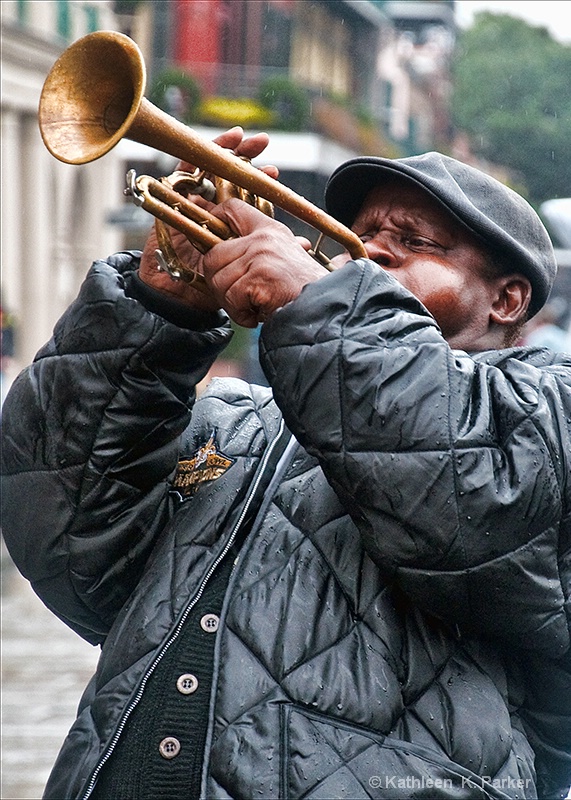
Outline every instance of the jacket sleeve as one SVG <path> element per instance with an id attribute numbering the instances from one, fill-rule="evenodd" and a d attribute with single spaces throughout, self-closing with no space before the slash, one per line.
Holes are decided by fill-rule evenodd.
<path id="1" fill-rule="evenodd" d="M 89 641 L 100 642 L 135 584 L 152 547 L 169 514 L 168 479 L 177 464 L 179 437 L 189 422 L 196 385 L 232 334 L 221 314 L 195 315 L 186 328 L 158 316 L 127 292 L 134 285 L 137 255 L 125 253 L 93 264 L 78 297 L 55 327 L 53 338 L 15 381 L 4 404 L 2 419 L 2 517 L 4 538 L 14 561 L 49 608 Z"/>
<path id="2" fill-rule="evenodd" d="M 359 260 L 306 287 L 298 299 L 277 311 L 265 325 L 260 342 L 263 365 L 288 426 L 310 452 L 318 457 L 329 480 L 356 522 L 368 551 L 389 580 L 395 580 L 422 609 L 466 632 L 485 635 L 559 659 L 569 647 L 571 513 L 570 509 L 571 399 L 571 364 L 540 369 L 513 357 L 475 359 L 449 348 L 432 317 L 413 296 L 371 261 Z"/>

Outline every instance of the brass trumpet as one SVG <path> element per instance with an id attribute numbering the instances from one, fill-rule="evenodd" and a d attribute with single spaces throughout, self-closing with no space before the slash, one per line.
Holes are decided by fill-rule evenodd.
<path id="1" fill-rule="evenodd" d="M 147 145 L 196 166 L 196 172 L 181 180 L 187 192 L 202 193 L 205 173 L 228 182 L 249 195 L 249 201 L 268 213 L 272 203 L 320 231 L 319 241 L 325 236 L 337 241 L 355 258 L 367 255 L 362 243 L 352 231 L 301 196 L 229 151 L 198 135 L 195 131 L 159 109 L 144 97 L 146 71 L 143 57 L 136 43 L 124 34 L 110 31 L 99 31 L 83 37 L 67 48 L 53 66 L 44 83 L 39 104 L 39 124 L 42 138 L 48 150 L 59 160 L 71 164 L 84 164 L 102 157 L 124 137 Z M 160 220 L 180 230 L 203 252 L 222 239 L 236 235 L 218 219 L 184 197 L 176 180 L 162 180 L 129 174 L 127 191 L 137 203 Z M 314 246 L 313 253 L 319 260 L 327 259 L 319 252 L 319 243 Z M 182 277 L 191 282 L 197 279 L 194 273 Z"/>

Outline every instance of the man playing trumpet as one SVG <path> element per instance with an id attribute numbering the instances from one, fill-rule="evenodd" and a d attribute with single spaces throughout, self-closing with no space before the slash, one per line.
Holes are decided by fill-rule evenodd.
<path id="1" fill-rule="evenodd" d="M 544 304 L 555 275 L 553 250 L 541 222 L 522 198 L 484 173 L 435 153 L 406 159 L 359 158 L 338 167 L 327 185 L 326 208 L 361 237 L 368 258 L 339 257 L 329 273 L 287 228 L 236 199 L 212 208 L 239 235 L 200 255 L 180 234 L 171 234 L 178 259 L 204 274 L 208 295 L 157 270 L 157 242 L 152 234 L 143 253 L 121 253 L 93 265 L 77 299 L 56 326 L 53 338 L 14 384 L 3 412 L 4 531 L 13 558 L 47 605 L 86 640 L 103 647 L 100 662 L 47 786 L 46 798 L 411 798 L 560 798 L 571 782 L 570 734 L 571 422 L 571 359 L 516 345 L 521 324 Z M 249 328 L 263 322 L 259 356 L 271 389 L 232 379 L 213 381 L 197 401 L 195 389 L 231 337 L 228 318 Z M 264 151 L 266 136 L 247 138 L 233 128 L 218 143 L 250 158 Z"/>

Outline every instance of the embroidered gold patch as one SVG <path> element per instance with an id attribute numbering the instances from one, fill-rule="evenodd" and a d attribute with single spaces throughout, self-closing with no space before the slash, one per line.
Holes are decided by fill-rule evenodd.
<path id="1" fill-rule="evenodd" d="M 212 434 L 209 440 L 200 448 L 191 459 L 181 459 L 178 463 L 177 469 L 172 486 L 184 496 L 189 496 L 193 494 L 201 483 L 215 480 L 223 475 L 235 461 L 218 451 Z"/>

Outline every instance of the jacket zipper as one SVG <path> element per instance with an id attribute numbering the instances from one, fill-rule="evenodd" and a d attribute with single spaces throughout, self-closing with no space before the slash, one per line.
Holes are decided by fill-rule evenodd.
<path id="1" fill-rule="evenodd" d="M 148 681 L 169 648 L 177 639 L 188 616 L 201 597 L 209 580 L 216 569 L 231 548 L 247 514 L 253 498 L 265 472 L 267 463 L 285 429 L 285 424 L 282 418 L 277 434 L 265 451 L 258 472 L 253 481 L 239 517 L 225 546 L 207 572 L 196 594 L 186 608 L 170 639 L 166 642 L 141 680 L 137 693 L 125 711 L 106 751 L 93 771 L 86 790 L 82 796 L 82 800 L 88 800 L 94 789 L 99 773 L 112 754 L 132 712 L 138 704 L 143 694 Z"/>

